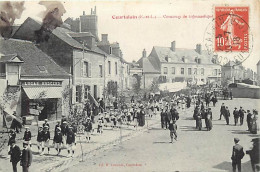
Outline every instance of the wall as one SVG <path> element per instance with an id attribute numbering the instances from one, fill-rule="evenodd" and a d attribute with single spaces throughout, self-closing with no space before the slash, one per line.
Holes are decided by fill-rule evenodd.
<path id="1" fill-rule="evenodd" d="M 95 53 L 87 52 L 83 53 L 83 52 L 78 50 L 74 50 L 73 52 L 73 56 L 75 68 L 75 76 L 74 74 L 75 80 L 75 85 L 83 85 L 81 84 L 89 85 L 90 87 L 91 94 L 94 96 L 94 85 L 97 85 L 97 95 L 98 97 L 102 95 L 103 91 L 102 88 L 104 85 L 104 61 L 104 57 L 103 55 L 99 55 Z M 82 75 L 84 65 L 84 61 L 89 62 L 91 65 L 91 76 L 89 77 Z M 103 71 L 102 77 L 100 77 L 99 65 L 102 65 L 103 68 L 102 73 Z"/>
<path id="2" fill-rule="evenodd" d="M 260 99 L 260 88 L 232 88 L 233 97 L 238 98 L 253 98 Z"/>
<path id="3" fill-rule="evenodd" d="M 182 78 L 185 80 L 190 79 L 194 79 L 196 78 L 205 82 L 207 81 L 207 77 L 216 77 L 214 78 L 220 77 L 219 70 L 222 68 L 218 65 L 204 64 L 196 65 L 198 64 L 178 63 L 180 64 L 174 63 L 161 63 L 161 75 L 165 76 L 166 75 L 167 77 L 167 82 L 171 82 L 178 81 L 176 80 Z M 164 67 L 167 67 L 168 69 L 168 73 L 169 74 L 164 74 Z M 214 76 L 214 69 L 218 69 L 217 76 Z M 172 74 L 172 67 L 175 67 L 175 74 Z M 188 74 L 188 68 L 191 68 L 191 75 Z M 204 70 L 204 74 L 202 76 L 201 72 L 201 68 L 205 69 Z M 184 74 L 181 74 L 181 68 L 184 68 Z M 197 69 L 197 75 L 195 74 L 194 73 L 196 67 Z"/>
<path id="4" fill-rule="evenodd" d="M 105 61 L 105 87 L 107 87 L 107 83 L 110 81 L 116 81 L 119 87 L 121 85 L 120 82 L 120 74 L 121 62 L 119 58 L 112 56 L 107 56 L 107 57 Z M 108 61 L 112 62 L 111 63 L 111 74 L 109 74 L 109 68 Z M 115 66 L 115 62 L 117 62 L 117 73 L 116 75 Z"/>

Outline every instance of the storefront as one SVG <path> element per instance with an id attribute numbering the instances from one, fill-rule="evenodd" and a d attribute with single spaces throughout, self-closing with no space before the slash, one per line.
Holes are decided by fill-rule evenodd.
<path id="1" fill-rule="evenodd" d="M 21 82 L 22 86 L 22 116 L 24 116 L 33 115 L 38 116 L 38 120 L 45 120 L 43 119 L 55 120 L 60 119 L 62 114 L 62 81 L 23 81 Z"/>

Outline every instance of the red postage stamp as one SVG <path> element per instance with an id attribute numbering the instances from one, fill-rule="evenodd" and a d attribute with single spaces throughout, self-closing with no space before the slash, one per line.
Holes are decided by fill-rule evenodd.
<path id="1" fill-rule="evenodd" d="M 249 20 L 249 7 L 215 7 L 215 51 L 229 51 L 244 52 L 248 52 L 249 50 L 249 24 L 248 26 Z"/>

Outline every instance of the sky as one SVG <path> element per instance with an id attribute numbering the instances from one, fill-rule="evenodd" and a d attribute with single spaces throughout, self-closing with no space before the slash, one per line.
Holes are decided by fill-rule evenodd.
<path id="1" fill-rule="evenodd" d="M 99 38 L 101 38 L 101 34 L 108 34 L 108 38 L 110 42 L 118 42 L 122 50 L 124 59 L 129 62 L 140 59 L 144 48 L 149 56 L 153 46 L 159 46 L 170 47 L 172 41 L 176 41 L 176 48 L 182 48 L 195 49 L 197 43 L 201 43 L 204 50 L 203 40 L 207 27 L 213 21 L 214 5 L 223 6 L 227 5 L 232 6 L 250 6 L 249 22 L 250 30 L 253 36 L 253 41 L 251 41 L 253 48 L 252 52 L 248 58 L 244 61 L 243 65 L 256 71 L 256 65 L 260 57 L 260 20 L 259 22 L 260 14 L 260 3 L 255 0 L 250 1 L 234 0 L 216 0 L 213 2 L 210 0 L 200 0 L 194 1 L 190 0 L 156 1 L 140 1 L 91 1 L 87 2 L 81 1 L 68 1 L 62 2 L 67 12 L 61 17 L 64 20 L 69 17 L 78 18 L 85 10 L 86 15 L 90 14 L 91 8 L 97 7 L 98 25 L 98 30 Z M 30 16 L 41 20 L 40 13 L 45 10 L 43 6 L 39 5 L 37 1 L 25 1 L 25 9 L 20 19 L 15 20 L 15 24 L 21 24 L 26 18 Z M 113 19 L 118 16 L 137 16 L 137 19 Z M 193 15 L 205 15 L 210 17 L 208 18 L 189 18 Z M 140 14 L 142 16 L 153 16 L 153 18 L 139 18 Z M 165 16 L 171 16 L 175 18 L 165 18 Z M 185 14 L 188 18 L 182 18 Z"/>

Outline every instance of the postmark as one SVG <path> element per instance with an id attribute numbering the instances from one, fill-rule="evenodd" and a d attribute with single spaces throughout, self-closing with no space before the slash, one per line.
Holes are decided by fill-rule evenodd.
<path id="1" fill-rule="evenodd" d="M 212 21 L 207 27 L 205 31 L 204 36 L 203 43 L 207 50 L 208 54 L 213 56 L 219 65 L 224 65 L 230 61 L 234 61 L 235 65 L 239 65 L 245 61 L 250 55 L 252 51 L 253 47 L 253 36 L 250 31 L 249 22 L 249 7 L 232 7 L 224 6 L 226 7 L 216 6 L 214 9 L 214 14 L 215 16 Z"/>

